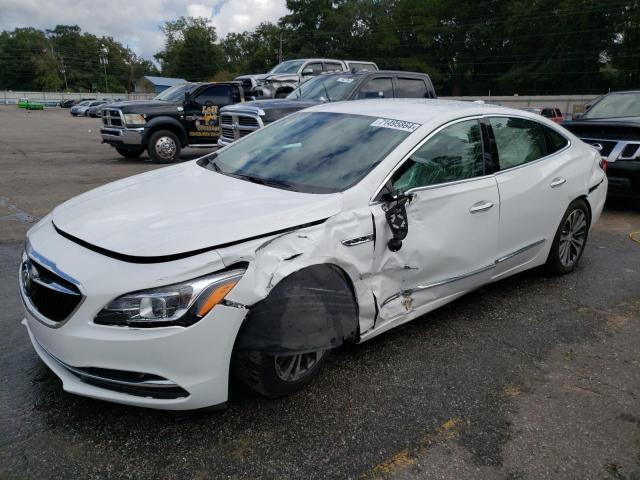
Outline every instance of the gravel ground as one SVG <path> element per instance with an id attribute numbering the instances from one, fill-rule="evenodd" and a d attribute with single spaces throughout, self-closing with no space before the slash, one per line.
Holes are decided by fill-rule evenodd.
<path id="1" fill-rule="evenodd" d="M 157 167 L 146 160 L 122 160 L 110 147 L 100 144 L 96 119 L 71 118 L 66 110 L 27 111 L 0 107 L 0 293 L 6 304 L 0 313 L 0 478 L 116 478 L 217 479 L 221 478 L 574 479 L 640 479 L 640 288 L 640 245 L 628 239 L 629 232 L 640 230 L 640 210 L 609 207 L 592 234 L 578 271 L 562 278 L 549 277 L 536 270 L 487 286 L 441 309 L 364 344 L 346 346 L 333 353 L 320 377 L 302 393 L 278 400 L 266 400 L 234 384 L 226 412 L 184 416 L 110 404 L 64 393 L 58 380 L 36 356 L 21 325 L 21 306 L 17 291 L 17 268 L 24 235 L 30 224 L 65 199 L 112 180 Z M 198 157 L 203 151 L 186 151 L 185 159 Z"/>

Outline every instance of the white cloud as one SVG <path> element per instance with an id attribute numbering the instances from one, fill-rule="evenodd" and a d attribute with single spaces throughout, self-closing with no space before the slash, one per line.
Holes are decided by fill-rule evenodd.
<path id="1" fill-rule="evenodd" d="M 59 24 L 71 25 L 78 24 L 84 31 L 100 36 L 110 36 L 130 47 L 137 53 L 149 59 L 163 47 L 164 37 L 159 27 L 166 21 L 173 20 L 181 16 L 194 16 L 206 18 L 216 27 L 219 38 L 223 38 L 228 32 L 240 32 L 251 29 L 264 21 L 276 22 L 278 18 L 287 13 L 285 0 L 199 0 L 198 4 L 191 0 L 110 0 L 106 2 L 91 0 L 0 0 L 0 30 L 12 30 L 17 27 L 32 27 L 49 30 Z"/>

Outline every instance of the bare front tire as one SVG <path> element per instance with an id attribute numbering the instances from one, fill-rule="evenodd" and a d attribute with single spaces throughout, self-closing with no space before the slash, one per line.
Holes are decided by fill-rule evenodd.
<path id="1" fill-rule="evenodd" d="M 546 264 L 547 269 L 551 274 L 561 275 L 573 272 L 583 253 L 587 240 L 590 222 L 589 208 L 585 200 L 579 199 L 570 204 L 559 226 L 553 241 Z"/>
<path id="2" fill-rule="evenodd" d="M 256 392 L 271 398 L 278 398 L 299 391 L 313 379 L 319 372 L 324 361 L 330 352 L 321 350 L 316 352 L 290 355 L 272 355 L 254 351 L 238 351 L 234 356 L 234 373 L 240 380 Z"/>
<path id="3" fill-rule="evenodd" d="M 177 136 L 173 132 L 166 130 L 160 130 L 155 132 L 150 136 L 148 146 L 148 152 L 152 161 L 156 163 L 170 163 L 176 160 L 180 154 L 181 148 L 180 142 Z"/>

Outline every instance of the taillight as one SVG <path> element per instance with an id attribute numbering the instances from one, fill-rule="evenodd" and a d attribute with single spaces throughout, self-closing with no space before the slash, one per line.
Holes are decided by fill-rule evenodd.
<path id="1" fill-rule="evenodd" d="M 607 160 L 602 158 L 599 163 L 600 168 L 606 173 L 607 173 L 608 167 L 608 162 Z"/>

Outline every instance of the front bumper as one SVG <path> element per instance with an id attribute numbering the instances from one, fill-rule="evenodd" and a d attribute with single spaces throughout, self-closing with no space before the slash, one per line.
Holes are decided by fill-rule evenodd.
<path id="1" fill-rule="evenodd" d="M 64 390 L 76 394 L 113 402 L 143 407 L 172 410 L 190 410 L 222 404 L 227 401 L 230 361 L 236 337 L 248 310 L 237 306 L 217 305 L 200 321 L 189 327 L 130 328 L 93 324 L 93 318 L 111 300 L 127 292 L 195 278 L 224 267 L 219 255 L 213 251 L 178 261 L 141 266 L 109 258 L 86 249 L 58 235 L 46 216 L 29 234 L 30 251 L 40 259 L 55 259 L 55 268 L 80 282 L 84 299 L 68 318 L 57 325 L 45 324 L 23 294 L 25 325 L 34 348 L 40 357 L 62 381 Z M 134 373 L 142 373 L 142 383 L 134 378 L 134 385 L 129 381 Z"/>
<path id="2" fill-rule="evenodd" d="M 608 164 L 609 195 L 615 197 L 634 199 L 640 199 L 640 160 L 624 161 L 619 160 Z"/>
<path id="3" fill-rule="evenodd" d="M 125 128 L 101 127 L 101 136 L 104 142 L 117 147 L 123 146 L 140 147 L 144 146 L 144 128 Z"/>

